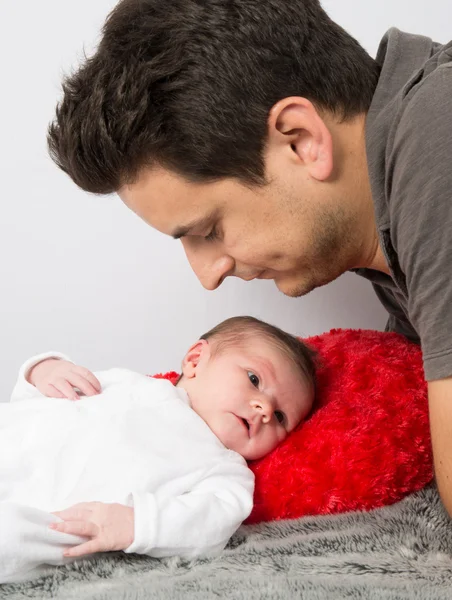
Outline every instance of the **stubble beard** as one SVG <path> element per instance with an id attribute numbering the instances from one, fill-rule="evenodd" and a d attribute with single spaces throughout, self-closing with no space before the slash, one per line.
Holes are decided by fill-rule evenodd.
<path id="1" fill-rule="evenodd" d="M 313 230 L 311 238 L 311 259 L 300 274 L 298 279 L 294 278 L 293 284 L 283 289 L 275 282 L 279 290 L 288 297 L 301 297 L 318 288 L 332 282 L 352 267 L 355 248 L 357 244 L 357 220 L 339 206 L 333 214 L 325 212 L 316 214 L 316 225 Z"/>

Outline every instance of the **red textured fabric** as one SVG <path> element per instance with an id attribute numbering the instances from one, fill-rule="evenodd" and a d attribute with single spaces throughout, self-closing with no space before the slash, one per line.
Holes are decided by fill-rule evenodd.
<path id="1" fill-rule="evenodd" d="M 333 330 L 328 333 L 309 338 L 305 341 L 318 350 L 319 360 L 316 408 L 308 420 L 289 436 L 287 440 L 265 458 L 249 463 L 256 477 L 254 508 L 247 523 L 356 510 L 366 510 L 394 503 L 410 493 L 419 490 L 432 480 L 433 472 L 428 417 L 427 387 L 424 378 L 420 348 L 396 334 L 362 330 Z M 160 376 L 175 382 L 178 373 L 173 372 Z"/>

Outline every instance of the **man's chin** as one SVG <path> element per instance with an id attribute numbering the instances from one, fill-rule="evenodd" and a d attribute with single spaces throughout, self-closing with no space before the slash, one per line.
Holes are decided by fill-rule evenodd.
<path id="1" fill-rule="evenodd" d="M 294 298 L 301 297 L 307 294 L 317 287 L 314 283 L 307 282 L 301 283 L 289 282 L 277 281 L 275 278 L 274 282 L 279 291 L 285 295 Z"/>
<path id="2" fill-rule="evenodd" d="M 320 274 L 320 272 L 312 273 L 312 277 L 308 279 L 298 280 L 286 278 L 287 279 L 274 279 L 274 283 L 280 292 L 289 297 L 302 297 L 314 290 L 330 283 L 339 277 L 345 270 L 344 271 L 332 272 Z"/>

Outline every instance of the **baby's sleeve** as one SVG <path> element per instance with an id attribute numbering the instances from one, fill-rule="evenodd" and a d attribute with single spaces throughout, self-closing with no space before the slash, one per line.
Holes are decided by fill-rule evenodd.
<path id="1" fill-rule="evenodd" d="M 222 457 L 216 465 L 207 471 L 205 475 L 191 491 L 170 499 L 159 499 L 158 494 L 136 493 L 131 495 L 135 513 L 135 534 L 134 543 L 124 551 L 146 554 L 154 557 L 181 556 L 188 558 L 218 554 L 226 545 L 232 535 L 249 515 L 253 505 L 254 476 L 242 458 L 237 455 L 237 459 L 229 460 Z"/>
<path id="2" fill-rule="evenodd" d="M 34 398 L 44 397 L 35 386 L 28 382 L 26 378 L 30 370 L 39 363 L 49 358 L 53 358 L 65 360 L 72 362 L 67 356 L 58 352 L 49 352 L 37 355 L 29 359 L 20 367 L 17 381 L 11 395 L 10 401 L 13 402 Z"/>

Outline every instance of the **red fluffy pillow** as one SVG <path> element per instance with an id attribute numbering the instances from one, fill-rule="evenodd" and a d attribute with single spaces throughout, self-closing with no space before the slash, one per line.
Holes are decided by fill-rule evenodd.
<path id="1" fill-rule="evenodd" d="M 269 455 L 249 465 L 256 475 L 255 505 L 247 523 L 356 510 L 366 510 L 390 504 L 425 486 L 433 477 L 426 384 L 424 380 L 420 348 L 396 334 L 359 330 L 333 330 L 305 341 L 318 350 L 319 360 L 316 409 L 306 421 Z M 174 381 L 178 374 L 172 372 L 163 376 Z"/>

